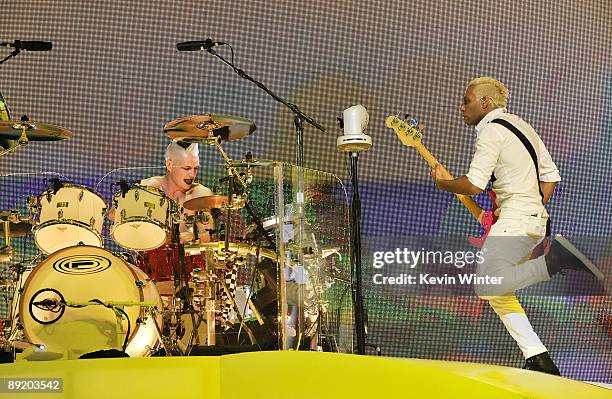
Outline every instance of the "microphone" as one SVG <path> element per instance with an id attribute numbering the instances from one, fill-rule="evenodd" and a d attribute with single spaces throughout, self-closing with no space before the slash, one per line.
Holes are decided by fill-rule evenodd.
<path id="1" fill-rule="evenodd" d="M 10 43 L 6 42 L 0 43 L 0 47 L 10 47 L 14 48 L 18 50 L 35 51 L 48 51 L 52 49 L 52 42 L 42 41 L 27 41 L 15 40 L 14 43 Z"/>
<path id="2" fill-rule="evenodd" d="M 53 298 L 48 298 L 46 299 L 41 300 L 43 301 L 32 302 L 33 306 L 47 310 L 53 310 L 61 306 L 60 302 L 57 299 Z"/>
<path id="3" fill-rule="evenodd" d="M 227 44 L 223 42 L 214 42 L 209 38 L 203 41 L 189 41 L 185 42 L 177 43 L 177 51 L 194 51 L 209 50 L 214 47 L 215 47 Z"/>
<path id="4" fill-rule="evenodd" d="M 130 187 L 126 180 L 124 179 L 120 179 L 120 181 L 115 184 L 118 184 L 120 186 L 120 190 L 121 192 L 122 198 L 125 198 L 126 195 L 130 188 Z"/>
<path id="5" fill-rule="evenodd" d="M 57 194 L 57 193 L 60 189 L 64 187 L 64 183 L 58 178 L 48 178 L 50 179 L 46 179 L 49 183 L 49 188 L 52 189 L 53 193 L 53 194 Z"/>

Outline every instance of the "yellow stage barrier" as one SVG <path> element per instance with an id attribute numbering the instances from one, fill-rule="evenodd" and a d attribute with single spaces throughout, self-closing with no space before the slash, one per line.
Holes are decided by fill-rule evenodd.
<path id="1" fill-rule="evenodd" d="M 578 398 L 583 399 L 612 398 L 612 390 L 547 374 L 506 367 L 468 363 L 412 359 L 383 358 L 325 353 L 288 351 L 284 352 L 255 352 L 215 357 L 190 357 L 97 359 L 36 362 L 24 362 L 0 365 L 0 378 L 20 379 L 29 378 L 63 378 L 63 393 L 2 393 L 0 398 L 47 398 L 110 399 L 127 398 L 150 399 L 158 398 L 249 399 L 291 398 L 295 399 L 346 398 L 436 398 L 471 399 L 538 398 L 547 399 Z"/>

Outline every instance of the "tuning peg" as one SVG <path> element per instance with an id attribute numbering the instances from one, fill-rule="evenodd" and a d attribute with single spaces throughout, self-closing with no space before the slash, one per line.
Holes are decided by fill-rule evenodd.
<path id="1" fill-rule="evenodd" d="M 426 126 L 425 124 L 421 122 L 421 123 L 418 124 L 418 128 L 417 128 L 419 132 L 422 132 Z"/>

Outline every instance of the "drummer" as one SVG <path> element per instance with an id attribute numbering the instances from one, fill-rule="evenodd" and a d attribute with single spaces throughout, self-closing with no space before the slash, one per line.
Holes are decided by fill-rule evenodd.
<path id="1" fill-rule="evenodd" d="M 178 141 L 173 141 L 167 147 L 165 154 L 166 174 L 163 176 L 155 176 L 141 180 L 141 185 L 154 187 L 161 190 L 172 200 L 180 206 L 182 215 L 194 215 L 195 212 L 183 209 L 183 204 L 190 199 L 206 196 L 214 195 L 212 190 L 196 182 L 197 175 L 200 167 L 199 158 L 199 152 L 197 143 L 190 144 Z M 212 228 L 212 219 L 210 214 L 205 213 L 203 223 L 198 223 L 198 230 L 200 242 L 210 242 L 210 237 L 209 232 Z M 184 223 L 180 223 L 181 242 L 193 241 L 194 237 L 192 229 L 188 229 Z"/>

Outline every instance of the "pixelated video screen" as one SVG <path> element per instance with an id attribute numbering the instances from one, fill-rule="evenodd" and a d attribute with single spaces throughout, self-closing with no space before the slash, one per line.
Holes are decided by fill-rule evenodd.
<path id="1" fill-rule="evenodd" d="M 52 52 L 25 51 L 0 66 L 0 89 L 15 120 L 26 114 L 31 120 L 55 124 L 75 133 L 72 139 L 55 142 L 36 142 L 0 158 L 0 209 L 24 209 L 26 196 L 45 191 L 45 177 L 58 176 L 91 188 L 113 169 L 163 167 L 165 147 L 169 141 L 161 127 L 178 116 L 208 113 L 236 115 L 254 121 L 258 129 L 249 137 L 224 145 L 231 159 L 243 159 L 249 150 L 256 158 L 295 163 L 295 132 L 292 112 L 207 52 L 177 52 L 176 42 L 210 39 L 231 44 L 236 65 L 324 126 L 326 132 L 304 125 L 304 166 L 338 175 L 351 194 L 347 155 L 336 150 L 337 118 L 345 108 L 361 103 L 368 111 L 372 148 L 359 157 L 359 172 L 362 213 L 364 297 L 368 313 L 368 344 L 380 347 L 384 356 L 470 361 L 522 367 L 523 355 L 487 303 L 478 299 L 471 290 L 433 294 L 405 286 L 376 284 L 375 252 L 429 245 L 467 247 L 468 237 L 482 234 L 479 225 L 455 197 L 437 190 L 431 180 L 429 167 L 415 150 L 402 145 L 393 131 L 384 126 L 386 116 L 409 114 L 425 124 L 423 143 L 454 176 L 466 173 L 474 148 L 474 130 L 465 125 L 458 110 L 467 82 L 478 76 L 493 76 L 506 83 L 510 91 L 508 109 L 533 125 L 547 146 L 563 178 L 549 206 L 554 231 L 573 239 L 606 275 L 602 283 L 575 272 L 518 292 L 518 297 L 537 332 L 566 377 L 612 383 L 612 265 L 610 243 L 612 220 L 609 171 L 612 167 L 612 9 L 607 2 L 569 0 L 507 3 L 460 1 L 304 1 L 126 1 L 4 1 L 0 40 L 52 40 Z M 212 187 L 223 173 L 223 160 L 213 147 L 200 145 L 201 181 Z M 485 193 L 475 199 L 485 209 L 492 205 Z M 233 55 L 226 45 L 214 49 L 229 60 Z M 18 182 L 31 175 L 27 188 Z M 430 244 L 432 236 L 448 242 Z M 12 49 L 2 48 L 0 56 L 6 57 Z"/>

